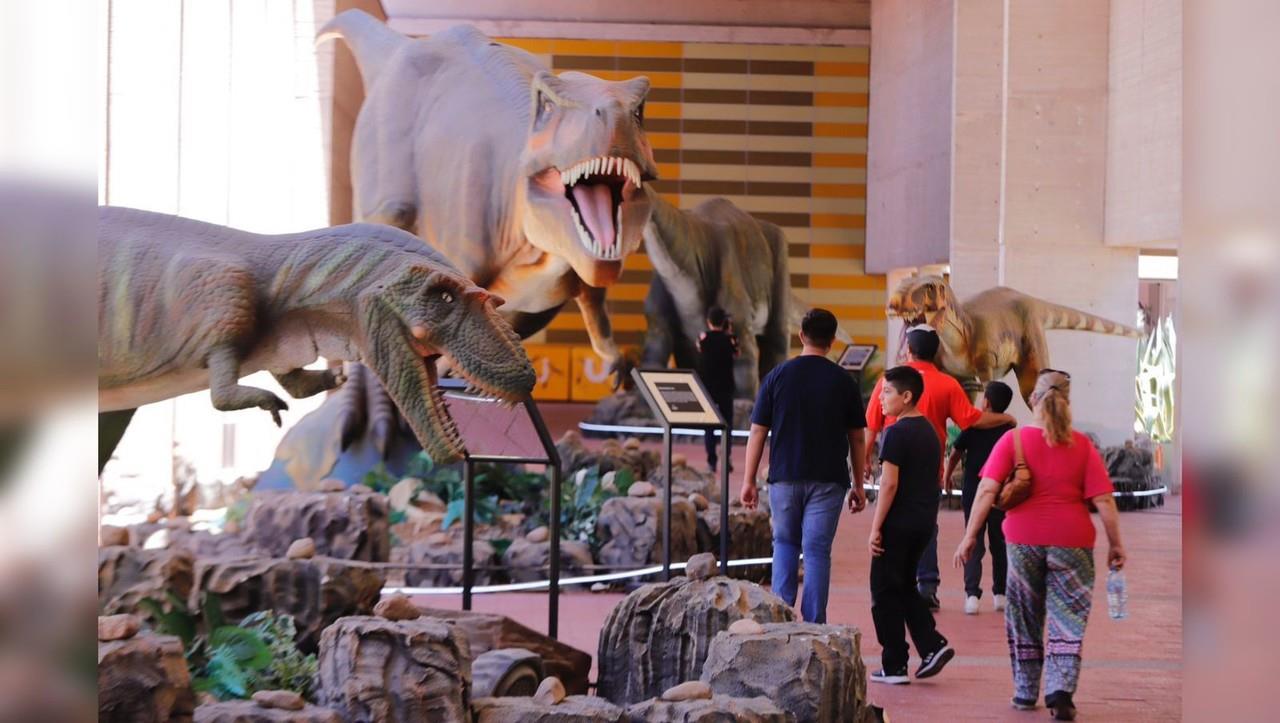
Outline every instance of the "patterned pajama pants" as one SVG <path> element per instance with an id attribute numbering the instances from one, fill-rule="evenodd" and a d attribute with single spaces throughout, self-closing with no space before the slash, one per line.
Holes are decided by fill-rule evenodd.
<path id="1" fill-rule="evenodd" d="M 1082 641 L 1091 606 L 1095 571 L 1092 548 L 1020 545 L 1011 543 L 1007 545 L 1008 566 L 1006 628 L 1009 643 L 1016 697 L 1033 701 L 1038 698 L 1041 675 L 1043 670 L 1046 693 L 1062 691 L 1075 694 L 1080 671 Z M 1048 641 L 1045 645 L 1046 617 L 1048 626 Z"/>

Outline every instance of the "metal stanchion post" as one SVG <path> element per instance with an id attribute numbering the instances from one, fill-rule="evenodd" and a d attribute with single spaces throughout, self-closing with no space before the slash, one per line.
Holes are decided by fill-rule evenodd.
<path id="1" fill-rule="evenodd" d="M 556 640 L 558 636 L 558 607 L 560 568 L 560 505 L 562 478 L 559 464 L 552 464 L 551 471 L 550 548 L 549 590 L 550 594 L 549 605 L 548 636 Z"/>
<path id="2" fill-rule="evenodd" d="M 468 457 L 464 462 L 463 478 L 464 486 L 464 536 L 462 590 L 462 606 L 464 611 L 470 611 L 472 606 L 473 566 L 474 508 L 474 483 L 472 461 Z"/>
<path id="3" fill-rule="evenodd" d="M 721 471 L 721 519 L 720 560 L 721 574 L 728 576 L 729 548 L 729 490 L 732 420 L 727 420 L 728 422 L 723 429 L 722 450 L 723 465 Z M 713 430 L 706 430 L 709 435 Z"/>
<path id="4" fill-rule="evenodd" d="M 671 431 L 668 427 L 664 433 L 664 462 L 666 473 L 664 525 L 663 542 L 663 578 L 665 582 L 671 580 L 671 550 L 672 526 L 671 515 L 672 511 L 673 465 L 672 458 L 673 443 Z"/>

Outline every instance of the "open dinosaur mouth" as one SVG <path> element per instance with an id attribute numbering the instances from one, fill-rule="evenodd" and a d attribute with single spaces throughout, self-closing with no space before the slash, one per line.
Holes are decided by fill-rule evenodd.
<path id="1" fill-rule="evenodd" d="M 466 380 L 468 384 L 467 393 L 494 398 L 506 406 L 514 405 L 523 399 L 523 393 L 502 388 L 486 381 L 454 356 L 426 349 L 419 343 L 414 343 L 415 351 L 421 353 L 428 383 L 426 393 L 428 416 L 432 428 L 433 438 L 439 445 L 439 449 L 429 449 L 432 458 L 442 460 L 459 458 L 465 455 L 465 446 L 458 428 L 449 411 L 449 404 L 438 384 L 441 368 L 447 369 L 450 373 Z"/>
<path id="2" fill-rule="evenodd" d="M 584 160 L 564 170 L 552 168 L 543 172 L 538 180 L 548 186 L 559 185 L 570 207 L 579 241 L 590 254 L 601 260 L 621 260 L 623 253 L 622 235 L 623 219 L 623 204 L 633 200 L 640 191 L 643 175 L 638 165 L 630 159 L 613 156 L 605 156 Z"/>

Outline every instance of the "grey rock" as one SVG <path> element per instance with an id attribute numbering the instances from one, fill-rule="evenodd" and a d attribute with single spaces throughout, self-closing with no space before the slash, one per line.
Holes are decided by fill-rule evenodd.
<path id="1" fill-rule="evenodd" d="M 316 555 L 316 546 L 314 541 L 310 536 L 293 541 L 287 550 L 285 557 L 288 559 L 310 559 Z"/>
<path id="2" fill-rule="evenodd" d="M 525 536 L 525 540 L 532 543 L 537 543 L 546 542 L 549 537 L 549 529 L 547 526 L 543 525 L 530 530 Z"/>
<path id="3" fill-rule="evenodd" d="M 616 497 L 604 501 L 597 519 L 596 533 L 601 545 L 597 556 L 600 564 L 619 569 L 631 568 L 662 562 L 662 523 L 665 511 L 663 499 L 659 497 L 638 498 L 630 497 Z M 697 526 L 695 508 L 684 498 L 672 498 L 672 562 L 682 561 L 697 552 Z"/>
<path id="4" fill-rule="evenodd" d="M 544 678 L 544 670 L 541 657 L 535 652 L 522 648 L 503 648 L 486 651 L 474 656 L 472 663 L 472 698 L 520 696 L 533 696 L 540 688 L 540 681 L 556 679 L 563 694 L 563 685 L 555 678 Z"/>
<path id="5" fill-rule="evenodd" d="M 730 635 L 757 635 L 764 632 L 764 626 L 757 621 L 750 619 L 737 620 L 729 626 L 728 631 Z"/>
<path id="6" fill-rule="evenodd" d="M 550 560 L 550 541 L 534 542 L 521 538 L 515 540 L 503 554 L 502 561 L 512 582 L 525 582 L 547 579 L 548 573 L 546 569 Z M 584 574 L 593 563 L 590 546 L 585 542 L 562 540 L 560 544 L 560 553 L 561 577 Z"/>
<path id="7" fill-rule="evenodd" d="M 661 695 L 660 700 L 668 702 L 675 702 L 708 699 L 712 699 L 712 691 L 708 683 L 697 680 L 678 684 L 668 689 Z"/>
<path id="8" fill-rule="evenodd" d="M 563 683 L 557 678 L 552 676 L 544 679 L 538 686 L 532 698 L 537 703 L 550 706 L 555 705 L 562 701 L 566 697 L 566 693 Z"/>
<path id="9" fill-rule="evenodd" d="M 330 709 L 308 704 L 297 710 L 289 710 L 274 708 L 264 708 L 249 700 L 234 700 L 201 704 L 195 711 L 195 723 L 343 723 L 336 712 Z"/>
<path id="10" fill-rule="evenodd" d="M 413 587 L 449 587 L 462 585 L 462 569 L 464 546 L 461 539 L 455 539 L 444 533 L 436 533 L 423 542 L 418 542 L 396 548 L 396 561 L 411 565 L 445 565 L 449 569 L 406 569 L 405 578 L 407 585 Z M 475 540 L 472 547 L 474 570 L 473 585 L 486 585 L 496 582 L 494 572 L 491 568 L 497 565 L 498 561 L 493 545 L 483 540 Z"/>
<path id="11" fill-rule="evenodd" d="M 195 701 L 181 640 L 175 636 L 159 635 L 146 631 L 126 639 L 98 643 L 98 691 L 99 721 L 115 723 L 133 723 L 137 721 L 174 721 L 180 723 L 192 721 Z"/>
<path id="12" fill-rule="evenodd" d="M 189 596 L 193 583 L 193 556 L 184 550 L 145 550 L 134 547 L 115 546 L 100 548 L 98 552 L 98 613 L 104 615 L 123 613 L 136 613 L 146 618 L 150 615 L 140 604 L 143 599 L 150 598 L 160 601 L 167 601 L 170 593 L 183 601 Z"/>
<path id="13" fill-rule="evenodd" d="M 687 577 L 692 580 L 704 580 L 714 576 L 717 572 L 717 562 L 714 554 L 708 552 L 704 552 L 693 555 L 689 558 L 685 572 Z"/>
<path id="14" fill-rule="evenodd" d="M 284 556 L 294 540 L 308 536 L 314 540 L 318 555 L 342 559 L 375 562 L 387 562 L 390 554 L 389 507 L 385 496 L 288 491 L 254 493 L 244 524 L 244 538 L 261 553 L 276 557 Z"/>
<path id="15" fill-rule="evenodd" d="M 627 711 L 632 721 L 653 723 L 795 723 L 796 717 L 780 708 L 766 698 L 736 698 L 718 695 L 704 699 L 678 701 L 650 700 L 631 706 Z"/>
<path id="16" fill-rule="evenodd" d="M 254 692 L 251 698 L 254 703 L 263 708 L 277 709 L 295 711 L 301 710 L 305 707 L 306 703 L 302 696 L 293 691 L 285 690 L 265 690 Z"/>
<path id="17" fill-rule="evenodd" d="M 318 659 L 319 702 L 347 720 L 381 723 L 417 721 L 468 721 L 471 678 L 471 655 L 466 636 L 454 626 L 442 620 L 427 618 L 395 622 L 375 617 L 344 617 L 323 631 Z"/>
<path id="18" fill-rule="evenodd" d="M 648 584 L 631 593 L 610 612 L 601 631 L 597 658 L 599 695 L 621 705 L 628 705 L 658 696 L 670 687 L 686 681 L 699 679 L 712 639 L 736 620 L 751 618 L 762 622 L 789 621 L 795 619 L 792 609 L 769 591 L 753 583 L 721 577 L 698 581 L 681 576 L 664 583 Z"/>
<path id="19" fill-rule="evenodd" d="M 769 511 L 758 507 L 754 510 L 731 506 L 729 512 L 729 548 L 734 559 L 767 558 L 772 557 L 772 527 Z M 711 502 L 704 511 L 698 512 L 697 529 L 697 543 L 700 550 L 720 553 L 721 505 Z M 769 580 L 770 569 L 768 565 L 730 567 L 729 576 L 765 583 Z"/>
<path id="20" fill-rule="evenodd" d="M 99 616 L 97 620 L 97 636 L 99 641 L 123 640 L 132 637 L 138 633 L 141 628 L 142 621 L 138 616 L 130 614 L 119 614 L 108 616 Z"/>
<path id="21" fill-rule="evenodd" d="M 860 632 L 854 627 L 793 622 L 764 624 L 764 632 L 756 635 L 719 634 L 712 640 L 700 679 L 709 683 L 716 694 L 737 697 L 765 697 L 783 709 L 793 712 L 798 720 L 825 722 L 861 720 L 867 708 L 866 671 L 860 653 Z"/>
<path id="22" fill-rule="evenodd" d="M 416 619 L 421 616 L 421 612 L 412 602 L 408 596 L 401 594 L 395 594 L 380 600 L 374 607 L 374 615 L 389 620 L 395 621 Z"/>
<path id="23" fill-rule="evenodd" d="M 475 723 L 622 723 L 629 720 L 624 710 L 596 696 L 577 695 L 567 697 L 554 705 L 547 705 L 526 697 L 485 698 L 475 700 L 472 709 Z"/>
<path id="24" fill-rule="evenodd" d="M 638 498 L 653 497 L 657 493 L 654 485 L 647 481 L 639 481 L 632 484 L 629 488 L 627 493 L 629 497 Z"/>
<path id="25" fill-rule="evenodd" d="M 220 600 L 224 616 L 233 623 L 256 611 L 268 609 L 293 616 L 297 630 L 297 646 L 306 652 L 315 652 L 322 629 L 344 616 L 370 614 L 380 597 L 385 578 L 384 571 L 368 563 L 321 557 L 305 560 L 259 557 L 201 559 L 196 563 L 194 585 L 187 603 L 189 609 L 200 610 L 205 592 L 216 593 Z"/>
<path id="26" fill-rule="evenodd" d="M 109 525 L 101 525 L 99 533 L 99 547 L 126 546 L 130 544 L 129 530 L 127 528 Z"/>

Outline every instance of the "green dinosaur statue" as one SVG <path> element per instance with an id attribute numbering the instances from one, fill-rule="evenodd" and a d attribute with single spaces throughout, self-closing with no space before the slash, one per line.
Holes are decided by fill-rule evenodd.
<path id="1" fill-rule="evenodd" d="M 658 173 L 642 123 L 648 78 L 611 82 L 575 71 L 554 75 L 543 61 L 522 50 L 494 42 L 471 26 L 457 26 L 423 39 L 409 39 L 359 9 L 338 14 L 320 32 L 319 39 L 343 38 L 351 48 L 362 75 L 366 94 L 354 131 L 351 163 L 357 219 L 390 224 L 415 233 L 441 252 L 476 283 L 508 299 L 503 312 L 523 338 L 542 329 L 569 299 L 577 299 L 595 352 L 613 365 L 620 357 L 606 313 L 604 289 L 619 279 L 626 256 L 637 249 L 651 210 L 641 184 Z"/>
<path id="2" fill-rule="evenodd" d="M 1048 344 L 1044 332 L 1048 329 L 1067 329 L 1133 337 L 1140 336 L 1136 329 L 1078 310 L 1039 299 L 1007 287 L 996 287 L 979 293 L 964 302 L 959 302 L 946 281 L 937 275 L 916 275 L 903 280 L 889 297 L 887 315 L 903 319 L 904 325 L 929 324 L 940 336 L 939 368 L 962 380 L 998 381 L 1014 370 L 1023 397 L 1029 406 L 1038 371 L 1050 365 Z"/>
<path id="3" fill-rule="evenodd" d="M 290 395 L 301 398 L 332 389 L 343 381 L 340 373 L 302 368 L 319 357 L 366 362 L 382 381 L 421 444 L 436 461 L 456 460 L 465 452 L 436 382 L 436 359 L 446 355 L 457 372 L 483 391 L 510 403 L 525 398 L 536 383 L 532 366 L 512 328 L 494 311 L 502 300 L 475 285 L 412 235 L 383 225 L 355 224 L 288 235 L 260 235 L 173 216 L 123 208 L 102 207 L 99 212 L 99 402 L 105 431 L 99 459 L 101 471 L 136 407 L 205 388 L 219 411 L 261 407 L 278 423 L 287 404 L 272 392 L 238 383 L 241 376 L 268 369 Z"/>
<path id="4" fill-rule="evenodd" d="M 753 399 L 761 377 L 786 358 L 789 342 L 789 308 L 795 305 L 791 296 L 786 239 L 778 225 L 756 219 L 724 198 L 712 198 L 689 210 L 680 210 L 646 185 L 653 209 L 651 221 L 645 232 L 646 249 L 655 271 L 645 303 L 647 326 L 642 362 L 646 365 L 664 366 L 673 354 L 678 367 L 697 368 L 696 340 L 704 330 L 707 311 L 717 304 L 732 317 L 739 340 L 739 356 L 735 364 L 736 395 Z"/>

